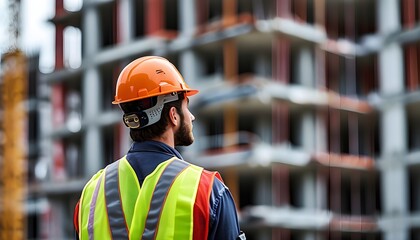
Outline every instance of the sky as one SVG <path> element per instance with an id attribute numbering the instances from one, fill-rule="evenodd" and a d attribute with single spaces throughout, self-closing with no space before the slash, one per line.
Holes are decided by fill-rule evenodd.
<path id="1" fill-rule="evenodd" d="M 8 29 L 8 17 L 7 4 L 8 0 L 0 0 L 0 56 L 4 53 L 5 53 L 9 46 L 8 40 L 9 42 Z M 0 68 L 0 76 L 2 73 L 2 68 Z M 1 57 L 0 59 L 0 64 L 1 62 Z"/>
<path id="2" fill-rule="evenodd" d="M 20 38 L 18 42 L 18 47 L 28 55 L 32 55 L 38 53 L 40 54 L 40 68 L 44 73 L 52 70 L 54 62 L 54 51 L 53 47 L 54 41 L 54 26 L 46 21 L 54 15 L 54 0 L 21 0 L 20 22 L 21 20 Z M 10 46 L 8 28 L 10 14 L 8 11 L 8 4 L 9 0 L 0 0 L 0 52 L 3 53 L 7 51 Z"/>
<path id="3" fill-rule="evenodd" d="M 0 52 L 4 52 L 5 49 L 7 45 L 7 41 L 8 37 L 7 34 L 7 30 L 8 24 L 7 26 L 8 21 L 7 2 L 7 0 L 0 0 Z"/>
<path id="4" fill-rule="evenodd" d="M 28 55 L 40 54 L 40 71 L 46 73 L 51 72 L 54 68 L 54 35 L 55 33 L 53 24 L 47 21 L 54 16 L 55 4 L 55 0 L 21 0 L 21 7 L 20 18 L 21 24 L 19 44 L 19 48 L 23 50 Z M 9 20 L 8 17 L 9 15 L 7 9 L 9 0 L 0 0 L 0 52 L 3 53 L 9 48 L 8 25 Z M 64 0 L 65 9 L 74 11 L 80 9 L 83 0 Z"/>
<path id="5" fill-rule="evenodd" d="M 21 49 L 29 55 L 40 53 L 40 70 L 43 72 L 51 72 L 54 68 L 54 35 L 55 33 L 53 24 L 47 21 L 54 16 L 55 5 L 53 0 L 21 0 L 21 32 L 20 43 Z"/>

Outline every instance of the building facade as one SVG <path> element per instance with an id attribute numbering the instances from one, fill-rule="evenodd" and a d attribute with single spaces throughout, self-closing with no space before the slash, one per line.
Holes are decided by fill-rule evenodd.
<path id="1" fill-rule="evenodd" d="M 420 53 L 419 2 L 412 0 L 179 0 L 84 0 L 81 9 L 68 11 L 63 0 L 56 0 L 56 14 L 50 21 L 55 27 L 55 71 L 48 74 L 39 74 L 39 83 L 32 86 L 37 89 L 36 131 L 32 137 L 34 157 L 29 158 L 28 223 L 28 238 L 62 239 L 73 237 L 72 213 L 84 184 L 97 171 L 125 154 L 130 144 L 128 131 L 122 123 L 120 109 L 112 105 L 117 77 L 122 68 L 133 59 L 146 55 L 164 56 L 177 66 L 190 86 L 202 92 L 191 99 L 191 109 L 196 118 L 194 129 L 196 140 L 192 146 L 180 149 L 186 160 L 210 169 L 218 170 L 234 196 L 240 215 L 241 226 L 249 239 L 279 239 L 283 240 L 336 239 L 404 240 L 420 239 L 420 171 L 420 110 L 419 71 Z"/>

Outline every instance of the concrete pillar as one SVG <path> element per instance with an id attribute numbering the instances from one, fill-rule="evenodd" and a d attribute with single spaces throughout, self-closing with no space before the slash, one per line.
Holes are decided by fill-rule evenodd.
<path id="1" fill-rule="evenodd" d="M 303 232 L 302 234 L 302 238 L 300 239 L 305 240 L 313 240 L 317 239 L 316 236 L 317 235 L 312 232 Z"/>
<path id="2" fill-rule="evenodd" d="M 385 231 L 384 238 L 382 239 L 387 240 L 404 240 L 409 239 L 409 236 L 408 229 L 398 231 L 397 229 L 392 229 L 394 228 L 392 226 L 396 227 L 395 226 L 402 223 L 399 221 L 395 221 L 395 225 L 394 223 L 390 228 L 387 228 Z"/>
<path id="3" fill-rule="evenodd" d="M 315 187 L 316 189 L 315 195 L 316 193 L 315 202 L 315 209 L 320 210 L 327 210 L 328 206 L 327 204 L 328 200 L 328 195 L 327 188 L 328 184 L 327 173 L 323 171 L 321 170 L 322 169 L 318 170 L 315 177 L 316 177 Z"/>
<path id="4" fill-rule="evenodd" d="M 294 71 L 295 82 L 304 87 L 313 88 L 315 84 L 314 85 L 315 74 L 313 53 L 309 47 L 302 46 L 297 53 Z M 302 149 L 306 152 L 310 153 L 315 150 L 315 118 L 313 112 L 305 111 L 300 114 L 299 124 L 298 129 L 299 141 L 302 145 Z M 304 209 L 312 210 L 316 208 L 316 202 L 317 198 L 316 189 L 316 181 L 314 173 L 311 171 L 305 171 L 301 177 L 300 189 L 301 193 L 300 195 L 302 204 Z M 301 239 L 308 240 L 312 240 L 315 236 L 309 232 L 302 232 Z"/>
<path id="5" fill-rule="evenodd" d="M 100 78 L 99 73 L 97 68 L 88 68 L 84 74 L 83 78 L 82 87 L 82 91 L 84 102 L 84 110 L 83 114 L 84 118 L 84 122 L 86 127 L 84 138 L 84 161 L 85 159 L 84 173 L 88 176 L 92 175 L 98 171 L 103 165 L 103 151 L 104 151 L 101 140 L 102 140 L 102 133 L 100 127 L 96 126 L 95 122 L 100 112 L 101 91 L 97 91 L 101 88 L 100 83 Z"/>
<path id="6" fill-rule="evenodd" d="M 98 9 L 91 5 L 86 7 L 84 11 L 84 15 L 82 25 L 82 41 L 84 54 L 83 55 L 85 61 L 93 55 L 99 50 L 100 46 L 100 37 L 101 35 L 99 30 L 100 28 L 100 21 L 99 16 Z"/>
<path id="7" fill-rule="evenodd" d="M 386 46 L 380 51 L 379 56 L 379 62 L 380 66 L 379 70 L 380 76 L 380 93 L 385 96 L 403 93 L 404 91 L 404 85 L 403 64 L 404 60 L 403 56 L 403 52 L 400 46 L 396 42 Z"/>
<path id="8" fill-rule="evenodd" d="M 401 154 L 406 152 L 407 146 L 407 140 L 405 115 L 405 111 L 403 103 L 395 103 L 383 109 L 381 117 L 381 128 L 382 136 L 381 140 L 382 150 L 382 156 L 386 158 L 390 155 L 396 155 Z M 397 161 L 401 162 L 402 158 Z"/>
<path id="9" fill-rule="evenodd" d="M 255 75 L 262 77 L 264 77 L 271 78 L 272 74 L 271 73 L 271 59 L 269 59 L 267 55 L 262 52 L 257 52 L 255 58 Z"/>
<path id="10" fill-rule="evenodd" d="M 266 143 L 271 143 L 271 141 L 272 129 L 268 126 L 271 126 L 271 119 L 269 118 L 264 117 L 260 117 L 256 119 L 256 134 L 260 137 L 261 141 L 265 142 Z"/>
<path id="11" fill-rule="evenodd" d="M 134 19 L 134 5 L 133 0 L 121 0 L 117 1 L 118 6 L 117 9 L 118 13 L 117 15 L 119 20 L 118 21 L 118 26 L 119 32 L 118 41 L 121 43 L 126 43 L 130 41 L 134 38 L 135 32 Z"/>
<path id="12" fill-rule="evenodd" d="M 193 50 L 189 49 L 184 51 L 180 54 L 180 62 L 179 66 L 176 66 L 179 70 L 182 75 L 189 86 L 193 88 L 199 86 L 198 80 L 199 80 L 197 71 L 198 67 L 197 66 L 198 62 L 196 54 Z"/>
<path id="13" fill-rule="evenodd" d="M 84 172 L 85 176 L 91 176 L 103 167 L 103 147 L 101 142 L 102 136 L 101 129 L 93 123 L 100 112 L 101 90 L 101 84 L 99 71 L 96 66 L 93 65 L 93 59 L 96 53 L 100 50 L 101 37 L 100 28 L 100 19 L 98 10 L 95 4 L 90 4 L 88 0 L 83 13 L 82 32 L 84 56 L 84 64 L 86 68 L 82 78 L 82 97 L 84 106 L 83 113 L 83 120 L 86 127 L 83 137 L 83 142 Z"/>
<path id="14" fill-rule="evenodd" d="M 199 90 L 201 89 L 197 87 L 200 85 L 197 83 L 198 77 L 197 67 L 198 63 L 196 54 L 190 49 L 184 51 L 180 54 L 179 65 L 180 66 L 176 66 L 182 75 L 184 79 L 191 88 L 196 88 Z M 205 136 L 206 129 L 203 123 L 203 119 L 198 119 L 199 117 L 193 110 L 192 113 L 196 118 L 198 120 L 194 122 L 194 129 L 193 127 L 194 136 Z M 204 139 L 198 139 L 199 142 L 195 141 L 190 147 L 189 151 L 193 150 L 198 151 L 200 147 L 204 144 Z M 193 103 L 196 96 L 190 97 L 190 101 Z"/>
<path id="15" fill-rule="evenodd" d="M 378 12 L 377 16 L 378 16 L 377 22 L 380 34 L 381 33 L 387 33 L 392 32 L 399 29 L 400 27 L 400 0 L 382 0 L 377 2 Z"/>
<path id="16" fill-rule="evenodd" d="M 302 86 L 311 88 L 314 87 L 315 72 L 314 65 L 314 58 L 313 53 L 310 47 L 306 46 L 302 46 L 298 49 L 297 53 L 296 60 L 293 64 L 294 64 L 294 72 L 295 82 Z"/>
<path id="17" fill-rule="evenodd" d="M 315 119 L 314 112 L 312 111 L 304 110 L 304 111 L 297 114 L 297 118 L 294 122 L 296 123 L 296 127 L 294 127 L 293 132 L 293 134 L 297 135 L 297 143 L 299 148 L 308 153 L 313 153 L 316 149 L 315 150 L 316 144 L 315 140 L 316 138 Z"/>
<path id="18" fill-rule="evenodd" d="M 315 151 L 315 118 L 313 112 L 307 111 L 306 111 L 302 113 L 301 118 L 301 122 L 300 127 L 301 131 L 300 136 L 303 148 L 306 152 L 311 153 Z"/>
<path id="19" fill-rule="evenodd" d="M 96 67 L 92 67 L 85 70 L 82 81 L 82 98 L 84 102 L 84 106 L 83 111 L 84 120 L 88 122 L 97 118 L 97 114 L 100 112 L 100 108 L 101 104 L 100 105 L 101 98 L 100 100 L 101 95 L 100 76 L 99 71 Z"/>
<path id="20" fill-rule="evenodd" d="M 302 176 L 302 180 L 301 187 L 302 194 L 301 194 L 303 206 L 306 209 L 311 210 L 315 209 L 316 205 L 315 199 L 316 201 L 315 184 L 316 184 L 315 180 L 315 176 L 313 172 L 311 171 L 305 171 Z"/>
<path id="21" fill-rule="evenodd" d="M 206 125 L 203 123 L 204 119 L 196 114 L 192 109 L 192 114 L 195 116 L 196 120 L 193 124 L 193 132 L 195 139 L 192 145 L 191 145 L 187 147 L 186 148 L 187 151 L 201 154 L 199 151 L 203 150 L 204 148 L 208 147 L 208 139 L 206 139 L 202 136 L 206 136 Z M 192 161 L 195 159 L 185 159 L 188 161 Z"/>
<path id="22" fill-rule="evenodd" d="M 404 103 L 400 102 L 388 103 L 382 110 L 381 117 L 381 141 L 382 157 L 383 161 L 390 162 L 386 164 L 382 164 L 383 168 L 382 181 L 383 185 L 383 204 L 385 214 L 406 214 L 407 210 L 407 173 L 405 169 L 404 159 L 401 157 L 406 153 L 407 147 L 407 136 L 406 131 L 407 127 Z M 403 59 L 401 47 L 394 44 L 382 50 L 380 54 L 380 75 L 381 95 L 386 96 L 398 95 L 404 93 L 404 82 L 402 66 Z"/>
<path id="23" fill-rule="evenodd" d="M 104 167 L 104 155 L 103 153 L 104 149 L 102 145 L 101 139 L 103 139 L 101 129 L 98 127 L 89 127 L 86 131 L 84 138 L 84 143 L 83 150 L 85 162 L 84 169 L 84 176 L 91 176 L 99 170 Z"/>
<path id="24" fill-rule="evenodd" d="M 271 201 L 272 197 L 271 192 L 271 179 L 268 177 L 271 175 L 264 174 L 260 174 L 256 179 L 256 191 L 255 200 L 256 204 L 254 205 L 271 205 Z"/>
<path id="25" fill-rule="evenodd" d="M 384 222 L 383 228 L 385 240 L 398 239 L 409 239 L 408 226 L 405 221 L 401 221 L 407 214 L 408 208 L 408 181 L 408 176 L 403 157 L 407 149 L 406 118 L 404 104 L 400 102 L 393 102 L 383 107 L 381 114 L 381 147 L 382 151 L 381 156 L 382 161 L 381 166 L 381 179 L 383 212 Z M 381 96 L 390 96 L 404 94 L 403 53 L 401 47 L 395 42 L 385 46 L 379 53 L 380 89 Z M 396 0 L 385 0 L 378 3 L 378 21 L 379 32 L 383 34 L 391 33 L 400 29 L 400 1 Z"/>
<path id="26" fill-rule="evenodd" d="M 196 4 L 195 6 L 196 1 L 194 0 L 180 0 L 179 5 L 179 6 L 180 28 L 181 35 L 184 36 L 190 37 L 191 36 L 195 33 L 196 27 L 196 15 L 195 17 L 196 11 Z"/>
<path id="27" fill-rule="evenodd" d="M 384 228 L 386 240 L 397 239 L 408 239 L 408 232 L 406 223 L 399 221 L 399 218 L 407 215 L 408 209 L 408 181 L 408 174 L 406 169 L 404 157 L 407 149 L 407 135 L 406 131 L 407 127 L 404 103 L 400 102 L 396 102 L 388 105 L 382 109 L 381 118 L 381 146 L 382 151 L 381 156 L 381 173 L 382 201 L 384 216 L 391 221 L 389 226 Z M 381 82 L 383 93 L 390 94 L 398 94 L 398 92 L 402 92 L 403 78 L 402 74 L 392 80 L 387 77 L 387 73 L 392 74 L 393 69 L 392 65 L 381 65 L 380 69 L 382 74 Z M 399 64 L 402 59 L 397 57 L 394 60 L 394 66 Z"/>
<path id="28" fill-rule="evenodd" d="M 294 197 L 294 203 L 296 206 L 306 210 L 314 210 L 316 206 L 316 198 L 315 187 L 316 185 L 314 172 L 312 170 L 306 169 L 295 174 L 299 174 L 294 177 L 293 185 L 292 183 L 291 189 L 292 193 L 292 197 Z"/>
<path id="29" fill-rule="evenodd" d="M 396 216 L 403 215 L 407 214 L 408 209 L 407 202 L 407 188 L 408 184 L 407 179 L 407 174 L 404 168 L 399 164 L 395 161 L 386 165 L 382 173 L 383 196 L 382 194 L 384 212 L 385 216 Z"/>

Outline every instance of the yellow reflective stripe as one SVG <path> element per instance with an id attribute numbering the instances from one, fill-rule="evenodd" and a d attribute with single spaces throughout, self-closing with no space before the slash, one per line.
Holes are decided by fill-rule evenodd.
<path id="1" fill-rule="evenodd" d="M 93 234 L 91 233 L 96 239 L 111 239 L 111 233 L 109 225 L 107 208 L 106 207 L 107 202 L 105 196 L 104 189 L 106 170 L 104 168 L 95 174 L 87 184 L 82 192 L 79 209 L 79 239 L 89 239 L 89 214 L 91 205 L 95 204 L 93 213 L 94 217 Z M 140 187 L 135 173 L 128 161 L 127 161 L 125 157 L 119 160 L 118 174 L 118 178 L 120 182 L 119 187 L 126 186 L 121 190 L 121 196 L 122 206 L 127 223 L 127 227 L 130 228 L 134 212 L 134 207 Z M 99 186 L 97 193 L 96 203 L 93 203 L 93 197 L 95 194 L 95 189 L 97 185 Z M 98 184 L 99 178 L 102 181 Z"/>
<path id="2" fill-rule="evenodd" d="M 151 240 L 155 239 L 156 234 L 158 230 L 162 211 L 165 204 L 166 198 L 170 190 L 172 185 L 179 175 L 187 168 L 188 168 L 189 164 L 183 161 L 179 160 L 175 160 L 170 163 L 167 166 L 160 177 L 157 183 L 151 200 L 150 207 L 145 224 L 145 229 L 142 236 L 142 240 Z"/>
<path id="3" fill-rule="evenodd" d="M 107 209 L 106 209 L 104 193 L 104 183 L 105 178 L 103 176 L 100 183 L 100 187 L 98 193 L 98 198 L 96 202 L 95 213 L 94 211 L 95 216 L 94 229 L 94 235 L 96 239 L 111 239 L 111 235 L 109 227 Z"/>
<path id="4" fill-rule="evenodd" d="M 158 165 L 154 171 L 146 177 L 140 190 L 139 195 L 137 199 L 134 211 L 135 214 L 133 218 L 132 225 L 130 229 L 130 239 L 141 239 L 144 230 L 146 218 L 148 214 L 151 201 L 155 187 L 162 173 L 166 168 L 168 164 L 177 158 L 174 157 Z"/>
<path id="5" fill-rule="evenodd" d="M 191 165 L 190 164 L 189 167 L 179 174 L 175 181 L 173 183 L 167 196 L 160 219 L 158 231 L 157 235 L 157 239 L 186 239 L 184 240 L 192 239 L 193 235 L 193 210 L 198 186 L 201 176 L 202 168 Z"/>
<path id="6" fill-rule="evenodd" d="M 97 182 L 103 170 L 101 170 L 95 174 L 89 181 L 84 188 L 82 192 L 80 200 L 78 221 L 79 223 L 79 238 L 80 240 L 85 239 L 89 239 L 88 230 L 88 223 L 90 204 L 96 185 Z"/>
<path id="7" fill-rule="evenodd" d="M 119 173 L 120 190 L 121 194 L 122 205 L 128 229 L 130 230 L 133 217 L 135 204 L 136 204 L 136 200 L 140 190 L 139 180 L 138 182 L 137 176 L 133 169 L 125 157 L 120 160 Z"/>
<path id="8" fill-rule="evenodd" d="M 194 206 L 196 197 L 198 190 L 198 185 L 199 185 L 203 168 L 197 167 L 199 166 L 190 165 L 187 172 L 184 173 L 185 177 L 181 183 L 179 183 L 179 188 L 174 185 L 173 188 L 175 189 L 179 189 L 179 199 L 190 199 L 184 206 L 177 205 L 175 213 L 176 218 L 175 223 L 175 229 L 183 230 L 187 231 L 189 229 L 188 235 L 189 237 L 188 239 L 192 239 L 193 235 L 193 220 Z M 177 235 L 178 231 L 177 230 L 174 239 L 187 239 L 186 237 L 184 238 L 183 235 Z M 187 219 L 180 219 L 181 215 L 189 218 Z M 180 230 L 179 232 L 181 234 L 183 233 Z M 169 197 L 168 199 L 170 202 L 171 200 Z M 174 183 L 178 185 L 178 182 Z M 175 196 L 172 193 L 171 196 Z"/>

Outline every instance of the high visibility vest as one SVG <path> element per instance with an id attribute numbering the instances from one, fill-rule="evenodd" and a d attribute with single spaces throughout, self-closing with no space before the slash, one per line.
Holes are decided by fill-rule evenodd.
<path id="1" fill-rule="evenodd" d="M 141 187 L 134 171 L 125 157 L 111 164 L 93 176 L 84 188 L 80 201 L 78 217 L 79 239 L 141 239 L 145 240 L 152 239 L 184 239 L 199 240 L 207 239 L 209 228 L 209 203 L 214 177 L 221 179 L 217 172 L 210 172 L 199 167 L 180 160 L 174 157 L 162 163 L 150 174 L 146 177 Z"/>

